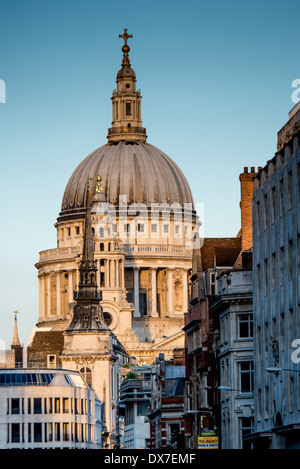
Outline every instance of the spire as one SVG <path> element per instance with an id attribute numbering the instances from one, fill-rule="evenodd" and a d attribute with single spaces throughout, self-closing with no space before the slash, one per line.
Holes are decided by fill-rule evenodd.
<path id="1" fill-rule="evenodd" d="M 86 193 L 86 208 L 82 260 L 79 269 L 80 282 L 78 286 L 78 291 L 74 291 L 74 299 L 76 303 L 72 320 L 66 331 L 107 331 L 108 329 L 103 317 L 103 312 L 100 303 L 102 296 L 102 292 L 99 293 L 96 278 L 97 270 L 96 263 L 94 259 L 94 248 L 91 213 L 91 206 L 89 186 L 88 181 Z"/>
<path id="2" fill-rule="evenodd" d="M 93 236 L 92 227 L 91 214 L 90 199 L 89 182 L 87 183 L 86 198 L 86 209 L 85 220 L 84 241 L 81 268 L 93 268 L 97 270 L 95 266 L 94 257 L 94 251 Z"/>
<path id="3" fill-rule="evenodd" d="M 117 89 L 113 91 L 112 98 L 112 116 L 113 114 L 112 127 L 108 131 L 108 142 L 112 144 L 115 142 L 124 141 L 132 143 L 145 142 L 147 138 L 146 129 L 142 127 L 141 112 L 141 95 L 140 90 L 136 90 L 136 75 L 130 64 L 129 55 L 130 48 L 127 43 L 128 39 L 134 36 L 127 33 L 127 29 L 124 29 L 124 33 L 118 36 L 124 40 L 124 44 L 122 48 L 123 54 L 122 66 L 117 75 Z"/>
<path id="4" fill-rule="evenodd" d="M 11 345 L 12 346 L 19 346 L 21 345 L 19 339 L 18 335 L 17 318 L 18 311 L 14 311 L 15 316 L 14 323 L 14 332 L 13 339 Z"/>

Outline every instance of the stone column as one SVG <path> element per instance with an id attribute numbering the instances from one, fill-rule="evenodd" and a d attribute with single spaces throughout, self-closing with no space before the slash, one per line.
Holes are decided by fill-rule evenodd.
<path id="1" fill-rule="evenodd" d="M 47 279 L 47 301 L 46 314 L 49 318 L 51 315 L 51 279 L 50 274 L 48 274 Z"/>
<path id="2" fill-rule="evenodd" d="M 57 272 L 56 275 L 56 315 L 59 316 L 60 316 L 61 312 L 61 291 L 60 272 Z"/>
<path id="3" fill-rule="evenodd" d="M 172 268 L 168 268 L 167 270 L 168 280 L 168 306 L 167 310 L 169 315 L 173 315 L 174 310 L 173 299 L 173 270 Z"/>
<path id="4" fill-rule="evenodd" d="M 152 268 L 151 271 L 151 316 L 156 317 L 158 317 L 157 306 L 157 270 L 156 268 Z"/>
<path id="5" fill-rule="evenodd" d="M 134 317 L 140 317 L 139 304 L 139 267 L 134 267 Z"/>
<path id="6" fill-rule="evenodd" d="M 45 294 L 44 281 L 44 277 L 43 275 L 39 277 L 39 320 L 42 321 L 44 320 L 45 316 Z"/>
<path id="7" fill-rule="evenodd" d="M 115 261 L 113 258 L 110 262 L 111 270 L 111 287 L 115 288 L 116 286 L 116 280 L 115 265 Z"/>
<path id="8" fill-rule="evenodd" d="M 115 265 L 116 281 L 116 288 L 119 288 L 119 260 L 117 260 L 115 261 Z"/>
<path id="9" fill-rule="evenodd" d="M 100 287 L 101 279 L 101 268 L 100 261 L 99 259 L 97 260 L 96 261 L 97 270 L 96 275 L 96 279 L 98 287 Z"/>
<path id="10" fill-rule="evenodd" d="M 183 312 L 187 312 L 188 310 L 188 281 L 187 277 L 188 273 L 184 268 L 183 273 Z"/>
<path id="11" fill-rule="evenodd" d="M 69 271 L 68 274 L 68 302 L 71 303 L 73 302 L 73 271 Z"/>
<path id="12" fill-rule="evenodd" d="M 105 286 L 106 288 L 109 287 L 109 260 L 107 259 L 105 259 Z"/>
<path id="13" fill-rule="evenodd" d="M 120 277 L 121 281 L 120 284 L 121 288 L 125 288 L 125 276 L 124 261 L 122 261 L 124 260 L 120 261 Z"/>

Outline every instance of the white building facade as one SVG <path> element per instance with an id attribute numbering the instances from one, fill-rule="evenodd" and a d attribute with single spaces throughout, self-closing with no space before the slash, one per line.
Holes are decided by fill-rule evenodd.
<path id="1" fill-rule="evenodd" d="M 6 449 L 73 448 L 98 449 L 102 448 L 102 427 L 101 404 L 96 397 L 94 391 L 85 382 L 79 373 L 66 370 L 42 369 L 38 370 L 25 369 L 6 369 L 0 370 L 0 449 Z"/>

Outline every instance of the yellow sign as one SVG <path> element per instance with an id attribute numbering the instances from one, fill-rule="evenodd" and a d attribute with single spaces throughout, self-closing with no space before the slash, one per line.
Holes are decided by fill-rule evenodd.
<path id="1" fill-rule="evenodd" d="M 218 437 L 216 436 L 200 436 L 202 437 L 198 437 L 198 449 L 218 449 L 219 445 L 218 444 Z"/>

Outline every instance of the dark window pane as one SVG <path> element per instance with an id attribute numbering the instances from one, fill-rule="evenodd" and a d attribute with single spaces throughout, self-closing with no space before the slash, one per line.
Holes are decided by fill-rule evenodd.
<path id="1" fill-rule="evenodd" d="M 40 398 L 34 398 L 34 414 L 41 414 L 42 412 L 42 399 Z"/>
<path id="2" fill-rule="evenodd" d="M 11 436 L 12 440 L 11 440 L 13 443 L 18 442 L 20 442 L 20 424 L 14 423 L 11 426 Z"/>
<path id="3" fill-rule="evenodd" d="M 41 442 L 42 440 L 42 424 L 40 423 L 34 423 L 34 442 Z"/>

